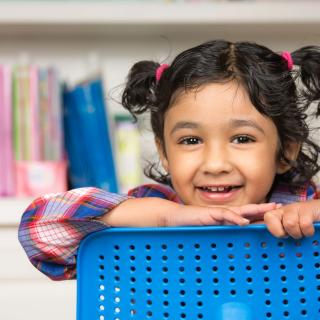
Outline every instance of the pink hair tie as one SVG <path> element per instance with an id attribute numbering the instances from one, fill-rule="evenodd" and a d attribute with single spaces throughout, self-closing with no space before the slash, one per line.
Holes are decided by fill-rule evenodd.
<path id="1" fill-rule="evenodd" d="M 281 55 L 287 62 L 288 68 L 290 70 L 292 70 L 293 66 L 293 60 L 290 52 L 286 51 L 283 51 Z"/>
<path id="2" fill-rule="evenodd" d="M 156 70 L 156 81 L 158 82 L 160 79 L 163 73 L 169 66 L 168 64 L 161 64 Z"/>

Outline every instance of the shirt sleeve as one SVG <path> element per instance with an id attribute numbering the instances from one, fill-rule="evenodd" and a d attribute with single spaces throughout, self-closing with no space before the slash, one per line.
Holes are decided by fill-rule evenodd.
<path id="1" fill-rule="evenodd" d="M 181 199 L 180 199 L 176 193 L 170 186 L 161 184 L 146 184 L 137 187 L 131 190 L 127 193 L 131 196 L 139 198 L 146 197 L 155 197 L 164 199 L 179 203 L 182 203 Z"/>
<path id="2" fill-rule="evenodd" d="M 315 187 L 315 191 L 316 189 L 314 199 L 320 199 L 320 184 L 316 184 Z"/>
<path id="3" fill-rule="evenodd" d="M 306 200 L 310 200 L 319 199 L 320 197 L 320 185 L 318 185 L 312 181 L 308 184 L 308 186 L 306 190 Z"/>
<path id="4" fill-rule="evenodd" d="M 19 240 L 32 264 L 38 269 L 49 277 L 54 280 L 59 280 L 72 279 L 76 277 L 76 255 L 81 240 L 90 233 L 101 230 L 108 227 L 102 222 L 95 219 L 111 210 L 122 202 L 132 197 L 129 196 L 110 193 L 100 189 L 90 187 L 71 190 L 60 194 L 52 194 L 41 197 L 33 201 L 23 214 L 19 228 Z"/>

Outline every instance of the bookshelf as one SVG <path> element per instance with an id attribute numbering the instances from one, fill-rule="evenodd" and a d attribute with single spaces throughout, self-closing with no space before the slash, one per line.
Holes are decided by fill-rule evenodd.
<path id="1" fill-rule="evenodd" d="M 293 28 L 294 31 L 312 31 L 314 27 L 320 25 L 320 19 L 319 15 L 320 3 L 313 1 L 269 1 L 210 2 L 192 3 L 183 3 L 128 1 L 120 3 L 116 1 L 29 1 L 11 2 L 5 1 L 1 3 L 0 25 L 7 27 L 2 29 L 2 34 L 13 34 L 22 32 L 28 34 L 56 34 L 60 32 L 63 34 L 82 35 L 86 34 L 123 35 L 130 33 L 143 35 L 150 34 L 154 35 L 166 33 L 184 35 L 190 31 L 197 32 L 206 30 L 208 34 L 208 27 L 220 27 L 225 28 L 236 25 L 247 26 L 266 26 L 273 28 L 280 26 Z M 307 29 L 301 30 L 301 26 Z"/>
<path id="2" fill-rule="evenodd" d="M 63 79 L 72 84 L 86 77 L 98 68 L 102 69 L 105 82 L 109 112 L 115 114 L 123 112 L 117 102 L 127 72 L 134 62 L 144 59 L 153 59 L 159 61 L 171 61 L 177 52 L 206 40 L 217 38 L 226 38 L 230 40 L 248 40 L 266 44 L 276 50 L 291 50 L 309 44 L 320 44 L 320 1 L 250 1 L 198 3 L 185 4 L 164 2 L 94 1 L 0 1 L 0 63 L 34 62 L 41 66 L 53 65 L 57 67 Z M 17 227 L 23 211 L 30 203 L 32 199 L 0 198 L 0 243 L 13 245 L 0 247 L 5 254 L 4 259 L 8 262 L 0 275 L 0 305 L 4 306 L 0 311 L 0 318 L 16 320 L 22 317 L 36 319 L 74 319 L 75 299 L 75 282 L 54 284 L 49 281 L 30 265 L 17 241 Z M 155 152 L 151 135 L 147 130 L 143 130 L 144 145 L 142 152 L 148 159 Z M 34 301 L 40 301 L 37 305 L 37 309 L 33 309 Z M 50 299 L 57 302 L 51 305 Z M 19 290 L 19 297 L 15 294 Z"/>

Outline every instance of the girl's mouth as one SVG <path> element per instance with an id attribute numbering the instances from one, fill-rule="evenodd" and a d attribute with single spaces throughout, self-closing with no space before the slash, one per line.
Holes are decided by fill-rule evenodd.
<path id="1" fill-rule="evenodd" d="M 241 187 L 239 186 L 207 186 L 203 187 L 197 187 L 202 191 L 206 192 L 219 193 L 227 193 L 235 189 L 237 189 Z"/>
<path id="2" fill-rule="evenodd" d="M 231 201 L 235 200 L 235 199 L 238 195 L 239 191 L 241 190 L 242 186 L 238 185 L 222 185 L 218 186 L 205 186 L 197 187 L 198 193 L 200 197 L 205 203 L 214 204 L 224 204 Z"/>

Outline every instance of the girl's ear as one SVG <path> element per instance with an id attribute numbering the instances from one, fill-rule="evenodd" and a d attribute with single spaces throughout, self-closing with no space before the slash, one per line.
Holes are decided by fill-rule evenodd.
<path id="1" fill-rule="evenodd" d="M 284 153 L 286 158 L 292 161 L 295 161 L 297 158 L 299 154 L 301 147 L 301 143 L 297 143 L 291 142 L 285 146 L 285 150 Z M 292 166 L 284 161 L 285 160 L 281 159 L 278 164 L 277 170 L 277 174 L 282 174 L 288 171 Z"/>
<path id="2" fill-rule="evenodd" d="M 165 152 L 163 143 L 160 142 L 159 139 L 156 138 L 155 141 L 157 149 L 160 159 L 162 166 L 167 173 L 169 173 L 169 169 L 168 160 L 167 160 Z"/>

